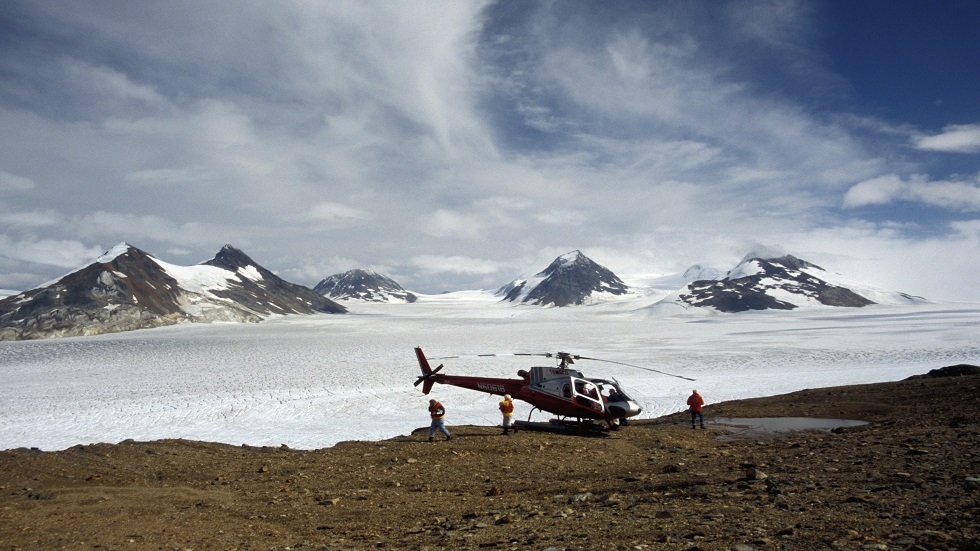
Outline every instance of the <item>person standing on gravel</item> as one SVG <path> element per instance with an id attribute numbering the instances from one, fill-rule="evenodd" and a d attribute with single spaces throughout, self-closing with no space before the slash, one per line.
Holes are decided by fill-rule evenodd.
<path id="1" fill-rule="evenodd" d="M 441 403 L 433 399 L 430 399 L 428 409 L 431 420 L 428 442 L 433 442 L 436 430 L 438 430 L 445 434 L 447 442 L 452 438 L 450 433 L 444 423 L 445 409 Z"/>
<path id="2" fill-rule="evenodd" d="M 701 430 L 705 428 L 704 424 L 703 407 L 705 403 L 703 397 L 699 394 L 697 390 L 693 390 L 692 395 L 688 398 L 687 403 L 691 416 L 692 429 L 697 429 L 696 422 L 699 421 Z"/>
<path id="3" fill-rule="evenodd" d="M 505 394 L 499 404 L 499 408 L 503 417 L 502 424 L 503 430 L 503 434 L 507 435 L 512 426 L 512 418 L 514 409 L 514 405 L 511 397 L 509 394 Z"/>

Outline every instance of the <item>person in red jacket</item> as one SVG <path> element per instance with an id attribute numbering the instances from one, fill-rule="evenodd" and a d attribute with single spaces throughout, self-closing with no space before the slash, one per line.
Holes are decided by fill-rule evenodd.
<path id="1" fill-rule="evenodd" d="M 696 422 L 699 421 L 701 429 L 705 429 L 703 413 L 704 399 L 695 389 L 687 401 L 691 415 L 692 429 L 697 429 Z"/>

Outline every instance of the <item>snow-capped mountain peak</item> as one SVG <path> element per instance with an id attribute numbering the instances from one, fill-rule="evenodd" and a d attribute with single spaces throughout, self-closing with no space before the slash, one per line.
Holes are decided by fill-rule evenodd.
<path id="1" fill-rule="evenodd" d="M 99 257 L 96 261 L 46 285 L 0 300 L 0 340 L 7 340 L 95 334 L 191 322 L 234 321 L 258 321 L 272 315 L 346 312 L 343 307 L 305 287 L 286 282 L 260 266 L 239 250 L 227 246 L 210 262 L 192 266 L 178 266 L 162 261 L 131 245 L 120 243 Z"/>
<path id="2" fill-rule="evenodd" d="M 344 273 L 333 275 L 323 280 L 314 287 L 314 291 L 322 295 L 337 300 L 353 300 L 373 302 L 405 302 L 412 303 L 417 300 L 417 295 L 406 290 L 394 280 L 388 277 L 369 269 L 355 269 Z"/>
<path id="3" fill-rule="evenodd" d="M 685 283 L 698 280 L 717 279 L 725 275 L 725 273 L 717 269 L 703 266 L 699 264 L 694 264 L 685 270 L 682 276 Z"/>
<path id="4" fill-rule="evenodd" d="M 125 242 L 121 242 L 102 254 L 95 262 L 106 264 L 104 263 L 109 263 L 116 259 L 116 258 L 129 252 L 132 246 Z"/>
<path id="5" fill-rule="evenodd" d="M 614 273 L 591 260 L 579 251 L 575 250 L 558 257 L 544 270 L 534 276 L 525 280 L 517 280 L 500 289 L 498 293 L 508 289 L 502 301 L 551 306 L 581 305 L 604 296 L 629 294 L 629 288 Z"/>
<path id="6" fill-rule="evenodd" d="M 579 262 L 591 261 L 585 255 L 578 250 L 574 250 L 557 257 L 556 260 L 552 263 L 561 266 L 573 265 Z"/>
<path id="7" fill-rule="evenodd" d="M 693 281 L 677 293 L 676 302 L 690 306 L 709 307 L 725 312 L 737 312 L 749 310 L 783 309 L 787 310 L 807 306 L 861 307 L 873 304 L 882 299 L 892 302 L 914 302 L 921 299 L 896 293 L 886 296 L 881 293 L 864 293 L 834 277 L 819 266 L 788 254 L 765 251 L 753 251 L 723 277 Z"/>

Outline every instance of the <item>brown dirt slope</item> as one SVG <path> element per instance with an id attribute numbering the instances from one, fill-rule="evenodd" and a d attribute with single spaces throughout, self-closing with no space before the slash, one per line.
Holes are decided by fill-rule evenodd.
<path id="1" fill-rule="evenodd" d="M 980 375 L 963 376 L 800 391 L 783 396 L 707 405 L 709 429 L 692 431 L 685 413 L 638 423 L 598 438 L 525 431 L 505 437 L 492 427 L 453 426 L 454 440 L 427 443 L 422 432 L 381 442 L 347 442 L 318 451 L 245 447 L 175 440 L 77 446 L 57 453 L 22 449 L 0 452 L 0 549 L 358 549 L 363 548 L 488 549 L 980 549 Z M 726 429 L 710 421 L 716 416 L 808 416 L 867 420 L 868 425 L 829 432 L 799 432 L 763 440 L 719 440 Z"/>

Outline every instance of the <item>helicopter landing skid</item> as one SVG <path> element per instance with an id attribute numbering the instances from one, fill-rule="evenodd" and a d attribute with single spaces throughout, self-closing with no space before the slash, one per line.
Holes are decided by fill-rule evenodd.
<path id="1" fill-rule="evenodd" d="M 542 431 L 582 436 L 603 437 L 607 436 L 607 431 L 603 426 L 591 421 L 570 421 L 559 419 L 551 419 L 548 423 L 540 422 L 522 421 L 518 420 L 513 423 L 515 429 L 519 430 Z"/>

